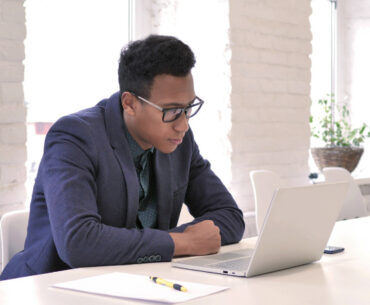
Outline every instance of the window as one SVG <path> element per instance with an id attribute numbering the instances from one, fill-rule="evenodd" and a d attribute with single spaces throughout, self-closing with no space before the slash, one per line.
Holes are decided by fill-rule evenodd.
<path id="1" fill-rule="evenodd" d="M 332 52 L 331 41 L 332 37 L 331 14 L 331 2 L 328 0 L 312 0 L 311 4 L 312 6 L 312 14 L 310 17 L 312 36 L 312 49 L 311 60 L 312 64 L 311 69 L 311 96 L 312 104 L 311 111 L 314 115 L 318 100 L 324 98 L 332 92 L 332 81 L 334 83 L 334 79 L 332 80 Z M 322 143 L 316 143 L 314 137 L 312 140 L 311 146 L 320 146 Z"/>
<path id="2" fill-rule="evenodd" d="M 370 34 L 370 5 L 367 1 L 358 6 L 355 1 L 329 0 L 312 0 L 312 15 L 310 19 L 312 31 L 312 70 L 311 93 L 312 104 L 311 111 L 315 115 L 315 105 L 319 99 L 331 92 L 335 93 L 337 103 L 347 103 L 351 111 L 351 124 L 355 127 L 361 126 L 363 122 L 370 126 L 370 121 L 368 115 L 370 108 L 369 103 L 370 95 L 367 75 L 370 68 L 370 60 L 368 55 L 370 51 L 370 44 L 368 38 Z M 357 167 L 353 173 L 354 177 L 369 176 L 370 156 L 366 151 L 370 151 L 370 139 L 367 139 L 364 144 L 365 151 Z M 314 171 L 316 167 L 311 158 L 310 167 Z M 317 143 L 312 139 L 311 147 Z M 334 34 L 334 43 L 330 42 Z M 334 62 L 331 61 L 334 56 Z"/>
<path id="3" fill-rule="evenodd" d="M 369 76 L 370 64 L 370 44 L 369 40 L 370 30 L 370 3 L 365 1 L 362 5 L 356 6 L 356 1 L 345 3 L 341 0 L 338 4 L 338 40 L 340 40 L 338 46 L 338 83 L 339 97 L 350 104 L 351 110 L 351 122 L 354 127 L 360 127 L 364 122 L 370 127 L 370 120 L 369 116 L 370 106 Z M 355 177 L 364 177 L 368 178 L 370 175 L 370 139 L 366 138 L 364 145 L 364 152 L 358 165 L 353 173 Z"/>
<path id="4" fill-rule="evenodd" d="M 27 142 L 28 158 L 27 164 L 28 176 L 27 188 L 29 197 L 42 153 L 44 138 L 46 133 L 53 122 L 62 116 L 95 105 L 102 99 L 108 97 L 119 89 L 117 72 L 120 50 L 128 42 L 132 28 L 132 19 L 130 13 L 130 0 L 110 0 L 106 1 L 96 0 L 46 0 L 32 1 L 25 1 L 27 36 L 24 47 L 26 51 L 24 88 L 27 111 L 28 138 Z"/>

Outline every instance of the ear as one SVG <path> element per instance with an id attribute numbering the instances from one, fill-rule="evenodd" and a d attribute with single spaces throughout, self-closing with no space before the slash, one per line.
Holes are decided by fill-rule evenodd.
<path id="1" fill-rule="evenodd" d="M 127 92 L 123 92 L 121 96 L 121 103 L 125 113 L 126 113 L 131 116 L 135 116 L 136 111 L 137 107 L 136 99 L 133 95 L 126 91 Z"/>

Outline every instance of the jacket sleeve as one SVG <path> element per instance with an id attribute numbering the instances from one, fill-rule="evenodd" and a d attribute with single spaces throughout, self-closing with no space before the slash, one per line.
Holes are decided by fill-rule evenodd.
<path id="1" fill-rule="evenodd" d="M 77 116 L 70 116 L 55 123 L 48 134 L 45 143 L 43 160 L 40 165 L 39 176 L 45 197 L 52 235 L 58 255 L 69 267 L 75 267 L 111 265 L 157 261 L 168 261 L 172 259 L 174 248 L 173 240 L 166 231 L 150 229 L 139 230 L 135 228 L 114 227 L 103 223 L 101 215 L 98 209 L 97 198 L 98 186 L 96 182 L 96 177 L 99 173 L 99 166 L 105 166 L 99 163 L 99 151 L 96 147 L 101 144 L 93 134 L 94 130 L 87 123 Z"/>
<path id="2" fill-rule="evenodd" d="M 188 207 L 190 213 L 195 219 L 191 222 L 170 230 L 176 232 L 182 232 L 188 225 L 197 223 L 203 220 L 213 220 L 215 224 L 219 227 L 221 234 L 221 241 L 223 245 L 239 242 L 243 235 L 245 227 L 242 211 L 238 207 L 232 196 L 221 181 L 210 168 L 210 163 L 201 156 L 197 145 L 193 137 L 191 130 L 189 130 L 192 142 L 192 158 L 190 167 L 189 180 L 185 199 L 185 203 Z"/>

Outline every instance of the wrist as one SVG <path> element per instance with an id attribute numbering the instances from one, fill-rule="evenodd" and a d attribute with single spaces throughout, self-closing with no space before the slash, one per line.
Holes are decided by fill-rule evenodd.
<path id="1" fill-rule="evenodd" d="M 191 248 L 190 250 L 191 242 L 190 244 L 187 238 L 187 234 L 183 233 L 172 232 L 168 234 L 171 236 L 171 237 L 174 243 L 174 252 L 173 256 L 191 255 L 189 254 L 191 254 Z"/>

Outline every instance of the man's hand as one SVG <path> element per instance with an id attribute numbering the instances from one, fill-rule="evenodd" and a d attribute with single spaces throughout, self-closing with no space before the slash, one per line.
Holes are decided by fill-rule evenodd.
<path id="1" fill-rule="evenodd" d="M 196 224 L 188 226 L 183 233 L 169 233 L 173 240 L 175 245 L 174 256 L 187 255 L 204 255 L 216 253 L 219 251 L 221 244 L 221 238 L 219 229 L 212 220 L 206 220 Z"/>

